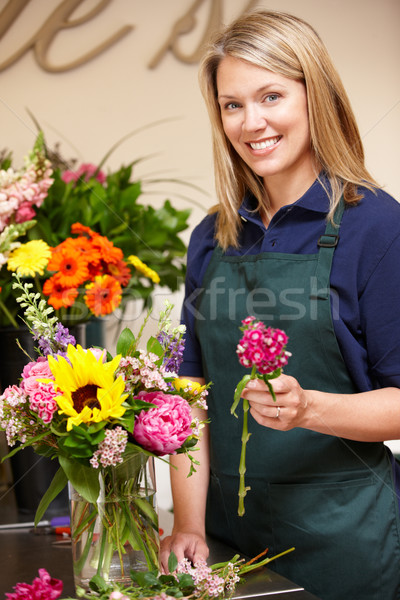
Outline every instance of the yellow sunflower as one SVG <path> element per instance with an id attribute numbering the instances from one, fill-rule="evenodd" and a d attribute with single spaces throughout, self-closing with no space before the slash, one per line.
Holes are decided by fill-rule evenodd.
<path id="1" fill-rule="evenodd" d="M 128 395 L 124 392 L 125 383 L 121 377 L 115 378 L 114 374 L 120 360 L 120 356 L 116 356 L 113 360 L 107 363 L 102 363 L 102 356 L 98 360 L 91 351 L 86 351 L 80 346 L 75 347 L 69 344 L 67 351 L 68 360 L 63 357 L 48 356 L 49 367 L 55 379 L 55 385 L 61 395 L 55 398 L 60 409 L 58 413 L 68 415 L 67 431 L 71 430 L 73 425 L 77 426 L 82 423 L 99 422 L 121 417 L 126 409 L 121 405 Z"/>
<path id="2" fill-rule="evenodd" d="M 28 276 L 33 277 L 38 274 L 42 276 L 51 256 L 51 248 L 42 240 L 33 240 L 21 245 L 10 253 L 7 263 L 7 268 L 21 276 Z"/>

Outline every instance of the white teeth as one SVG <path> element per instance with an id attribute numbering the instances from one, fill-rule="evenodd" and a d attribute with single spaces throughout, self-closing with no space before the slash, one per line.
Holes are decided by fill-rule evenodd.
<path id="1" fill-rule="evenodd" d="M 280 137 L 281 136 L 278 136 L 274 138 L 270 138 L 264 141 L 260 142 L 250 142 L 250 145 L 252 149 L 257 150 L 261 150 L 269 147 L 273 145 L 279 141 Z"/>

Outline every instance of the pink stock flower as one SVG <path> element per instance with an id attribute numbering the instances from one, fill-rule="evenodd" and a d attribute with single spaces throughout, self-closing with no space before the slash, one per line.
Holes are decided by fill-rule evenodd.
<path id="1" fill-rule="evenodd" d="M 29 201 L 24 201 L 18 208 L 16 213 L 15 216 L 15 222 L 17 223 L 21 223 L 25 222 L 34 218 L 36 214 Z"/>
<path id="2" fill-rule="evenodd" d="M 187 401 L 178 395 L 166 394 L 162 392 L 148 392 L 142 391 L 137 396 L 140 400 L 148 402 L 157 406 L 141 412 L 135 419 L 133 435 L 136 442 L 148 450 L 159 456 L 166 454 L 175 454 L 177 449 L 181 447 L 188 437 L 192 434 L 191 423 L 191 411 L 190 406 Z"/>
<path id="3" fill-rule="evenodd" d="M 264 374 L 271 373 L 287 364 L 290 353 L 285 350 L 286 345 L 288 341 L 288 337 L 284 331 L 270 327 L 265 327 L 264 323 L 256 321 L 254 317 L 248 317 L 242 321 L 243 336 L 237 347 L 237 354 L 241 365 L 247 368 L 256 367 L 259 373 Z"/>
<path id="4" fill-rule="evenodd" d="M 44 569 L 39 569 L 39 576 L 33 580 L 32 584 L 22 583 L 17 583 L 14 587 L 15 592 L 5 594 L 7 600 L 55 600 L 60 597 L 63 587 L 62 581 L 57 579 L 51 578 L 48 572 Z"/>

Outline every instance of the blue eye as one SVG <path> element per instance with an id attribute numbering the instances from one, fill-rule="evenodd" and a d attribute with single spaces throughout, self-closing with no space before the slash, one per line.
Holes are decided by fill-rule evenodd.
<path id="1" fill-rule="evenodd" d="M 276 102 L 274 101 L 278 100 L 279 96 L 278 94 L 268 94 L 266 97 L 267 102 Z"/>
<path id="2" fill-rule="evenodd" d="M 230 102 L 224 105 L 224 109 L 228 110 L 232 110 L 240 106 L 239 105 L 239 104 L 235 102 Z"/>

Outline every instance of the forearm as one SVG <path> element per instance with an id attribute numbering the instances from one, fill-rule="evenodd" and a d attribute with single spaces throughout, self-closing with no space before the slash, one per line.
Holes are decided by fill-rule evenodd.
<path id="1" fill-rule="evenodd" d="M 303 427 L 322 433 L 365 442 L 382 441 L 400 438 L 400 390 L 396 388 L 383 388 L 383 389 L 354 394 L 335 394 L 325 393 L 313 390 L 304 390 L 307 406 L 303 416 Z"/>
<path id="2" fill-rule="evenodd" d="M 190 466 L 189 459 L 184 455 L 179 455 L 171 456 L 170 460 L 171 466 L 170 470 L 172 494 L 174 509 L 174 532 L 186 532 L 195 533 L 204 537 L 205 535 L 205 510 L 209 479 L 209 454 L 208 425 L 201 430 L 201 438 L 198 444 L 199 450 L 193 453 L 194 457 L 200 464 L 196 466 L 196 471 L 189 478 L 188 475 Z M 207 418 L 205 411 L 197 411 L 196 414 L 202 421 Z"/>

